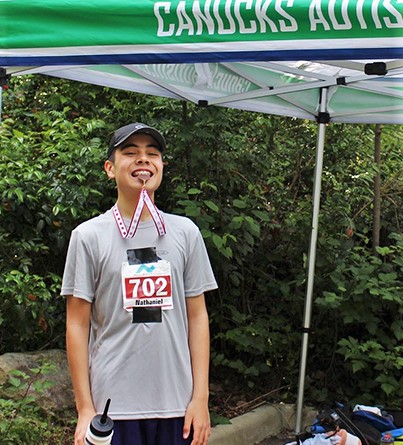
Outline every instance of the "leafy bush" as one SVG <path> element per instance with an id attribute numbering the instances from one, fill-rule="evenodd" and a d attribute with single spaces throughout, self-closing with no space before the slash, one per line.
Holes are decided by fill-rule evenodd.
<path id="1" fill-rule="evenodd" d="M 0 268 L 0 323 L 1 353 L 9 350 L 20 351 L 45 347 L 62 347 L 64 343 L 63 331 L 64 321 L 64 302 L 58 297 L 65 254 L 71 230 L 77 223 L 100 212 L 107 198 L 99 184 L 99 173 L 94 171 L 93 165 L 100 165 L 100 140 L 94 135 L 101 122 L 78 118 L 74 124 L 62 119 L 63 113 L 55 112 L 38 113 L 35 118 L 40 120 L 43 127 L 40 131 L 16 128 L 14 121 L 9 119 L 4 120 L 0 139 L 3 147 L 0 165 L 0 191 L 2 224 L 0 228 L 1 249 Z"/>
<path id="2" fill-rule="evenodd" d="M 208 296 L 212 338 L 213 379 L 232 381 L 259 392 L 282 387 L 282 397 L 295 398 L 299 363 L 300 337 L 305 296 L 307 254 L 311 227 L 312 191 L 317 125 L 309 122 L 212 107 L 201 108 L 181 102 L 57 80 L 32 77 L 14 80 L 4 96 L 4 117 L 0 134 L 1 149 L 0 178 L 1 215 L 0 300 L 0 352 L 64 346 L 64 302 L 58 295 L 68 241 L 72 229 L 79 223 L 108 209 L 115 199 L 115 192 L 102 171 L 106 142 L 115 128 L 131 121 L 142 121 L 158 127 L 166 134 L 169 147 L 166 154 L 165 178 L 157 196 L 157 206 L 190 217 L 199 225 L 206 242 L 220 289 Z M 402 127 L 384 126 L 383 136 L 381 249 L 371 246 L 373 178 L 380 168 L 373 162 L 373 129 L 370 125 L 328 125 L 325 155 L 313 311 L 306 385 L 308 400 L 334 399 L 335 394 L 364 396 L 375 401 L 399 399 L 398 374 L 401 370 L 400 351 L 402 312 L 401 274 L 402 180 Z"/>
<path id="3" fill-rule="evenodd" d="M 0 398 L 0 425 L 1 443 L 5 445 L 25 445 L 31 443 L 44 445 L 63 444 L 71 443 L 71 428 L 61 422 L 57 424 L 42 413 L 40 408 L 36 402 L 35 396 L 32 393 L 40 394 L 53 384 L 49 381 L 43 378 L 54 368 L 49 364 L 44 364 L 40 367 L 31 369 L 27 372 L 16 370 L 11 371 L 10 376 L 6 382 L 0 386 L 0 393 L 9 395 Z M 18 394 L 17 398 L 14 394 Z"/>
<path id="4" fill-rule="evenodd" d="M 339 248 L 336 255 L 338 259 L 334 269 L 329 272 L 328 289 L 315 302 L 338 321 L 333 325 L 338 337 L 336 353 L 343 357 L 344 364 L 340 364 L 338 379 L 339 384 L 348 379 L 350 386 L 349 390 L 351 399 L 359 397 L 364 402 L 387 404 L 392 399 L 399 400 L 402 396 L 401 378 L 403 366 L 402 350 L 403 324 L 403 234 L 391 234 L 391 245 L 377 248 L 377 256 L 372 255 L 365 247 L 354 246 L 346 250 Z"/>

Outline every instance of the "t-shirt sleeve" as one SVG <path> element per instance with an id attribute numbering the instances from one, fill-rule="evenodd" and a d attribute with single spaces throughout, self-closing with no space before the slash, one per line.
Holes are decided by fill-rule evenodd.
<path id="1" fill-rule="evenodd" d="M 92 242 L 86 238 L 83 233 L 76 229 L 72 233 L 68 249 L 62 283 L 61 295 L 73 295 L 76 297 L 81 298 L 91 303 L 95 294 L 95 272 L 94 253 L 90 247 Z"/>
<path id="2" fill-rule="evenodd" d="M 189 243 L 189 251 L 184 274 L 185 294 L 186 297 L 192 297 L 197 296 L 203 293 L 217 288 L 217 284 L 214 275 L 210 262 L 203 238 L 198 228 L 196 228 L 197 231 L 193 239 L 193 242 Z"/>

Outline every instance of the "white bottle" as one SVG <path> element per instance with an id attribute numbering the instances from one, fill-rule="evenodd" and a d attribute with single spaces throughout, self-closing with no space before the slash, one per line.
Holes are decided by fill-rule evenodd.
<path id="1" fill-rule="evenodd" d="M 85 439 L 85 445 L 110 445 L 112 440 L 114 423 L 112 419 L 107 415 L 110 403 L 110 399 L 108 399 L 103 414 L 94 416 L 89 426 L 88 427 Z"/>

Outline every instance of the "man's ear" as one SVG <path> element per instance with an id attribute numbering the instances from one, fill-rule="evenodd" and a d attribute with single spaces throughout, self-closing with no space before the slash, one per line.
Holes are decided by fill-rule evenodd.
<path id="1" fill-rule="evenodd" d="M 104 169 L 109 179 L 113 179 L 115 178 L 114 169 L 114 164 L 112 161 L 108 160 L 104 162 Z"/>

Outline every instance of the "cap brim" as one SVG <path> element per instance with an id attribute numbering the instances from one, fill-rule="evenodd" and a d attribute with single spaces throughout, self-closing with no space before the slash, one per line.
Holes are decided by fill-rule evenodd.
<path id="1" fill-rule="evenodd" d="M 159 150 L 162 152 L 166 149 L 166 143 L 165 139 L 159 131 L 154 128 L 142 123 L 133 123 L 120 128 L 116 130 L 110 142 L 108 149 L 108 158 L 110 157 L 115 149 L 122 144 L 131 136 L 137 133 L 142 134 L 147 134 L 151 136 L 157 142 Z"/>

